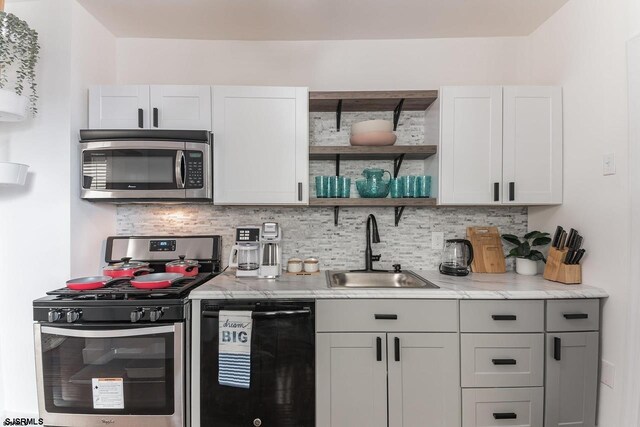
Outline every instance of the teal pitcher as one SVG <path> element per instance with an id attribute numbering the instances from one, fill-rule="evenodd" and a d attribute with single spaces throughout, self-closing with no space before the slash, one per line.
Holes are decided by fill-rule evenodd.
<path id="1" fill-rule="evenodd" d="M 361 197 L 366 198 L 383 198 L 387 196 L 389 192 L 389 180 L 384 180 L 383 178 L 385 173 L 389 174 L 389 179 L 391 179 L 391 174 L 389 171 L 378 168 L 369 168 L 364 170 L 362 174 L 366 179 L 356 181 L 356 186 Z"/>

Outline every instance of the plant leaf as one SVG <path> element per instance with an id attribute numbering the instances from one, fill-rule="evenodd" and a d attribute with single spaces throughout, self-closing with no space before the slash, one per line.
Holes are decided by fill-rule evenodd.
<path id="1" fill-rule="evenodd" d="M 532 250 L 529 255 L 528 259 L 536 261 L 542 260 L 542 261 L 546 262 L 546 260 L 544 256 L 541 252 L 536 250 Z"/>
<path id="2" fill-rule="evenodd" d="M 527 258 L 531 252 L 531 248 L 529 243 L 525 241 L 517 248 L 518 250 L 518 256 L 522 258 Z"/>
<path id="3" fill-rule="evenodd" d="M 518 257 L 518 248 L 514 248 L 512 249 L 511 249 L 507 256 L 507 258 L 512 257 Z"/>
<path id="4" fill-rule="evenodd" d="M 512 244 L 518 246 L 520 246 L 522 243 L 517 236 L 510 234 L 506 234 L 502 235 L 502 237 L 503 239 Z"/>
<path id="5" fill-rule="evenodd" d="M 534 246 L 543 246 L 548 244 L 551 242 L 551 238 L 547 237 L 539 237 L 535 239 L 534 239 L 531 245 Z"/>
<path id="6" fill-rule="evenodd" d="M 543 237 L 549 237 L 549 233 L 536 231 L 533 231 L 528 233 L 523 237 L 528 240 L 535 239 Z"/>

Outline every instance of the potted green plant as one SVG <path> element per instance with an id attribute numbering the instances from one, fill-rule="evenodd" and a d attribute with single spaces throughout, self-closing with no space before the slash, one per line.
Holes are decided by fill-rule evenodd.
<path id="1" fill-rule="evenodd" d="M 15 121 L 25 119 L 28 110 L 34 117 L 37 112 L 36 104 L 38 100 L 35 68 L 39 58 L 39 52 L 38 33 L 29 27 L 27 23 L 14 15 L 0 10 L 0 121 Z"/>
<path id="2" fill-rule="evenodd" d="M 551 239 L 549 233 L 545 233 L 537 231 L 531 231 L 523 236 L 522 240 L 512 234 L 506 234 L 502 235 L 503 239 L 515 246 L 510 251 L 506 257 L 516 257 L 516 273 L 524 275 L 537 275 L 537 262 L 540 261 L 546 262 L 546 259 L 542 253 L 535 249 L 531 249 L 535 246 L 544 246 L 550 243 Z"/>

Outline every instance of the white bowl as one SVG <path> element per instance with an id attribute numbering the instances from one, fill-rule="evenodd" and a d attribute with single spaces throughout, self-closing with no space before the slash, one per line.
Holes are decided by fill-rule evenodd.
<path id="1" fill-rule="evenodd" d="M 21 96 L 11 91 L 4 89 L 0 89 L 0 121 L 7 121 L 11 122 L 24 120 L 27 115 L 28 98 L 25 96 Z"/>
<path id="2" fill-rule="evenodd" d="M 368 120 L 355 123 L 351 126 L 351 135 L 356 135 L 361 133 L 378 132 L 393 132 L 393 123 L 388 120 Z"/>
<path id="3" fill-rule="evenodd" d="M 29 166 L 23 164 L 3 162 L 0 162 L 0 184 L 19 185 L 24 185 L 25 183 L 28 170 Z"/>

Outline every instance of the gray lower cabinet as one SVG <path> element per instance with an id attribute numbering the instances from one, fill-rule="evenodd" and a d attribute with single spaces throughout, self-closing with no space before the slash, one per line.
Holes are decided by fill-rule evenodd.
<path id="1" fill-rule="evenodd" d="M 460 427 L 459 348 L 457 333 L 318 333 L 316 341 L 317 427 L 350 427 L 354 426 L 395 427 Z"/>
<path id="2" fill-rule="evenodd" d="M 545 404 L 545 427 L 569 426 L 574 427 L 595 427 L 598 376 L 599 332 L 569 332 L 567 333 L 547 333 L 546 377 L 545 388 L 546 393 Z"/>

